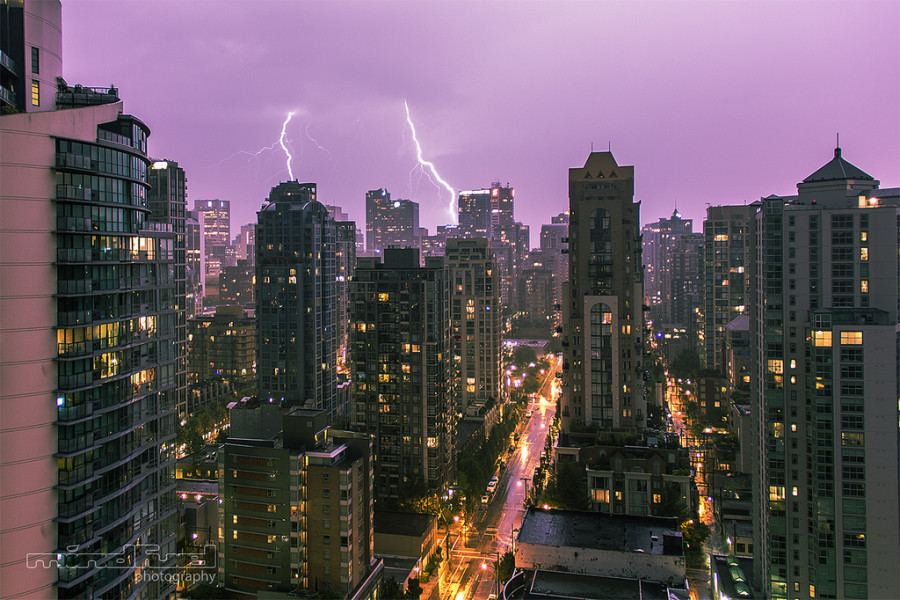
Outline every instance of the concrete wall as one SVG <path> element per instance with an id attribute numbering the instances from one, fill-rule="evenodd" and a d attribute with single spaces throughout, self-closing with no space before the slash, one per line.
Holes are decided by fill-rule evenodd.
<path id="1" fill-rule="evenodd" d="M 685 578 L 685 562 L 683 556 L 678 556 L 631 552 L 618 552 L 587 548 L 562 547 L 527 543 L 518 543 L 515 554 L 517 568 L 565 571 L 598 576 L 637 578 L 660 582 L 681 581 Z"/>
<path id="2" fill-rule="evenodd" d="M 38 597 L 55 597 L 56 569 L 27 568 L 27 553 L 56 553 L 57 469 L 56 394 L 57 380 L 56 355 L 56 238 L 55 177 L 51 168 L 55 163 L 55 143 L 51 135 L 95 141 L 97 124 L 115 120 L 123 105 L 115 104 L 63 111 L 14 114 L 0 117 L 0 180 L 3 184 L 0 193 L 0 598 Z"/>

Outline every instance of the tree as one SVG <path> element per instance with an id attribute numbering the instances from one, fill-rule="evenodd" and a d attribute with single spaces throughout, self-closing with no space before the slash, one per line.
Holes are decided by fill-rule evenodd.
<path id="1" fill-rule="evenodd" d="M 379 598 L 392 599 L 398 599 L 403 597 L 403 591 L 401 585 L 392 577 L 385 579 L 383 579 L 379 587 L 378 596 Z"/>
<path id="2" fill-rule="evenodd" d="M 697 519 L 691 519 L 681 525 L 685 547 L 685 553 L 691 555 L 695 558 L 703 552 L 703 545 L 709 537 L 711 533 L 709 526 Z"/>
<path id="3" fill-rule="evenodd" d="M 560 508 L 574 510 L 587 510 L 590 504 L 584 467 L 581 463 L 570 462 L 556 464 L 556 472 L 544 495 L 544 502 Z"/>
<path id="4" fill-rule="evenodd" d="M 420 597 L 423 590 L 421 586 L 418 578 L 414 578 L 409 580 L 406 593 L 404 597 L 410 600 L 419 600 Z"/>
<path id="5" fill-rule="evenodd" d="M 686 379 L 695 379 L 700 370 L 701 364 L 700 359 L 696 352 L 689 349 L 683 349 L 671 363 L 668 370 L 671 377 Z"/>
<path id="6" fill-rule="evenodd" d="M 537 355 L 533 347 L 523 345 L 517 345 L 512 353 L 511 364 L 517 365 L 518 368 L 523 368 L 532 362 L 537 362 Z"/>
<path id="7" fill-rule="evenodd" d="M 512 576 L 515 570 L 515 556 L 511 551 L 507 551 L 501 558 L 498 565 L 497 565 L 499 581 L 501 586 L 505 584 Z"/>
<path id="8" fill-rule="evenodd" d="M 661 491 L 661 502 L 652 504 L 652 516 L 677 517 L 680 526 L 690 518 L 690 512 L 681 495 L 680 486 L 676 483 L 670 482 L 665 484 Z"/>

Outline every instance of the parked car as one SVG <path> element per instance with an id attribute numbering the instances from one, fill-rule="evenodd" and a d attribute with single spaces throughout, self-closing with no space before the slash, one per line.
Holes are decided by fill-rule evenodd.
<path id="1" fill-rule="evenodd" d="M 482 495 L 481 499 L 481 503 L 484 504 L 488 504 L 490 500 L 490 494 L 486 493 Z"/>

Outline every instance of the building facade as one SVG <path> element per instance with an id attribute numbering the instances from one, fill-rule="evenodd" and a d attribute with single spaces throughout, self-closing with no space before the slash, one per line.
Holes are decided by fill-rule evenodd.
<path id="1" fill-rule="evenodd" d="M 183 407 L 187 402 L 187 379 L 188 375 L 187 354 L 188 335 L 187 324 L 188 301 L 187 274 L 187 247 L 185 219 L 187 182 L 184 170 L 173 160 L 151 160 L 151 167 L 147 171 L 150 188 L 148 194 L 148 206 L 150 210 L 148 221 L 170 229 L 174 234 L 174 295 L 176 343 L 175 349 L 176 359 L 176 406 Z M 167 302 L 173 301 L 167 298 Z"/>
<path id="2" fill-rule="evenodd" d="M 676 209 L 670 218 L 663 218 L 642 228 L 642 240 L 643 260 L 645 273 L 644 294 L 651 308 L 651 318 L 656 323 L 668 325 L 680 324 L 675 320 L 674 306 L 679 297 L 678 290 L 681 286 L 676 283 L 675 263 L 678 256 L 676 248 L 683 235 L 692 234 L 692 220 L 682 218 Z"/>
<path id="3" fill-rule="evenodd" d="M 751 303 L 750 321 L 752 369 L 751 388 L 753 426 L 755 431 L 754 520 L 757 578 L 770 598 L 883 598 L 899 596 L 900 534 L 898 472 L 898 253 L 900 241 L 900 189 L 879 189 L 879 182 L 842 158 L 839 147 L 833 159 L 798 185 L 798 195 L 763 197 L 752 222 Z"/>
<path id="4" fill-rule="evenodd" d="M 256 319 L 245 316 L 243 308 L 239 306 L 218 306 L 215 315 L 194 317 L 189 321 L 190 339 L 189 365 L 190 383 L 194 384 L 213 379 L 221 379 L 229 381 L 234 388 L 238 389 L 255 380 L 256 350 Z"/>
<path id="5" fill-rule="evenodd" d="M 375 489 L 377 498 L 397 498 L 408 491 L 426 489 L 444 492 L 453 481 L 455 466 L 452 443 L 457 413 L 450 395 L 451 383 L 449 282 L 442 258 L 432 257 L 420 268 L 417 249 L 387 249 L 382 263 L 378 258 L 360 258 L 350 290 L 350 355 L 354 428 L 374 436 L 376 455 Z"/>
<path id="6" fill-rule="evenodd" d="M 368 191 L 366 195 L 366 249 L 372 252 L 385 250 L 387 248 L 419 248 L 420 229 L 419 224 L 419 205 L 411 200 L 401 199 L 392 199 L 389 191 L 383 188 Z"/>
<path id="7" fill-rule="evenodd" d="M 639 227 L 640 203 L 633 201 L 634 178 L 632 166 L 619 166 L 610 152 L 590 153 L 584 167 L 569 169 L 570 228 L 569 241 L 569 280 L 564 287 L 563 316 L 563 391 L 560 403 L 563 434 L 577 424 L 595 427 L 601 430 L 634 430 L 644 427 L 646 422 L 646 402 L 642 388 L 643 276 Z"/>
<path id="8" fill-rule="evenodd" d="M 105 598 L 163 597 L 174 592 L 174 584 L 139 577 L 139 573 L 174 566 L 156 559 L 175 552 L 177 518 L 174 491 L 174 451 L 179 363 L 175 233 L 170 223 L 150 221 L 146 124 L 123 111 L 123 104 L 108 89 L 95 93 L 91 88 L 63 86 L 56 97 L 62 110 L 50 110 L 55 95 L 41 91 L 42 112 L 0 115 L 0 177 L 2 181 L 0 275 L 4 292 L 0 313 L 3 326 L 0 389 L 0 548 L 0 597 Z M 49 10 L 47 31 L 59 31 L 59 3 L 28 3 Z M 152 557 L 137 551 L 142 545 L 158 545 L 159 553 Z M 116 560 L 124 555 L 129 560 L 123 569 Z"/>
<path id="9" fill-rule="evenodd" d="M 279 434 L 271 437 L 245 431 L 239 426 L 220 451 L 219 488 L 223 500 L 219 508 L 219 581 L 230 589 L 252 592 L 264 591 L 329 593 L 340 598 L 371 598 L 375 587 L 378 563 L 374 555 L 373 443 L 367 435 L 323 427 L 327 417 L 320 411 L 295 409 L 283 416 L 276 414 L 275 418 L 282 421 Z"/>
<path id="10" fill-rule="evenodd" d="M 230 224 L 230 201 L 226 200 L 212 199 L 210 200 L 195 200 L 193 213 L 199 222 L 202 239 L 202 260 L 204 284 L 204 304 L 211 305 L 218 303 L 218 293 L 219 277 L 224 267 L 229 265 L 229 253 L 234 260 L 234 250 L 231 245 Z"/>
<path id="11" fill-rule="evenodd" d="M 325 410 L 332 421 L 336 415 L 336 350 L 337 346 L 336 225 L 324 206 L 316 198 L 315 183 L 283 182 L 271 190 L 268 203 L 258 212 L 257 239 L 257 267 L 258 391 L 260 399 Z"/>
<path id="12" fill-rule="evenodd" d="M 750 301 L 748 294 L 750 255 L 749 224 L 756 211 L 756 205 L 726 205 L 707 208 L 707 217 L 704 223 L 702 329 L 702 343 L 705 350 L 703 359 L 707 368 L 722 371 L 726 327 L 733 319 L 747 312 Z"/>
<path id="13" fill-rule="evenodd" d="M 475 412 L 492 398 L 495 402 L 501 399 L 501 322 L 498 273 L 487 238 L 468 239 L 451 238 L 447 242 L 445 258 L 449 271 L 451 312 L 451 354 L 453 362 L 452 396 L 460 413 L 467 414 L 470 409 Z"/>

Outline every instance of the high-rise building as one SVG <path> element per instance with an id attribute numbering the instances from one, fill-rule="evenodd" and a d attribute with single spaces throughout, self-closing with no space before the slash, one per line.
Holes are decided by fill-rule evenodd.
<path id="1" fill-rule="evenodd" d="M 339 371 L 345 372 L 345 367 L 347 355 L 349 312 L 349 288 L 351 279 L 355 270 L 357 254 L 356 249 L 356 226 L 354 221 L 336 221 L 336 255 L 337 333 L 337 363 Z"/>
<path id="2" fill-rule="evenodd" d="M 707 208 L 707 216 L 704 221 L 703 276 L 702 327 L 702 343 L 705 349 L 704 361 L 707 368 L 723 371 L 724 349 L 726 326 L 738 316 L 747 312 L 750 301 L 748 294 L 749 276 L 749 256 L 750 242 L 748 238 L 749 224 L 756 211 L 756 205 L 724 205 Z"/>
<path id="3" fill-rule="evenodd" d="M 386 249 L 383 264 L 378 257 L 360 257 L 350 290 L 350 355 L 354 428 L 374 436 L 377 459 L 375 477 L 376 498 L 398 498 L 405 492 L 420 491 L 424 488 L 444 492 L 453 480 L 455 468 L 452 442 L 456 419 L 456 409 L 450 396 L 450 334 L 449 289 L 443 258 L 430 256 L 420 268 L 418 249 Z"/>
<path id="4" fill-rule="evenodd" d="M 447 240 L 454 237 L 459 237 L 457 225 L 437 225 L 436 232 L 434 236 L 423 236 L 421 243 L 421 248 L 423 257 L 436 256 L 444 256 L 446 244 Z"/>
<path id="5" fill-rule="evenodd" d="M 218 306 L 214 315 L 193 317 L 189 322 L 191 339 L 189 347 L 190 383 L 194 384 L 213 379 L 221 379 L 230 382 L 235 389 L 255 380 L 256 346 L 256 319 L 245 315 L 243 308 L 239 306 Z"/>
<path id="6" fill-rule="evenodd" d="M 204 303 L 208 305 L 215 305 L 218 301 L 218 291 L 219 277 L 224 267 L 229 265 L 229 254 L 233 254 L 230 231 L 230 200 L 196 200 L 194 204 L 194 213 L 199 221 L 203 240 L 204 292 Z"/>
<path id="7" fill-rule="evenodd" d="M 515 189 L 508 184 L 504 187 L 498 182 L 494 182 L 489 189 L 461 191 L 458 198 L 458 213 L 459 223 L 457 235 L 464 238 L 484 237 L 490 240 L 495 261 L 500 271 L 501 301 L 505 310 L 516 306 L 516 288 L 515 275 L 519 266 L 524 264 L 529 248 L 529 230 L 527 226 L 514 221 L 514 205 Z"/>
<path id="8" fill-rule="evenodd" d="M 556 294 L 556 276 L 551 268 L 544 266 L 545 260 L 549 263 L 559 255 L 558 251 L 545 252 L 541 251 L 531 252 L 531 260 L 520 268 L 517 280 L 517 294 L 520 299 L 519 308 L 519 313 L 531 327 L 536 327 L 551 332 L 556 326 L 555 316 Z"/>
<path id="9" fill-rule="evenodd" d="M 258 338 L 258 391 L 260 399 L 325 410 L 330 422 L 336 417 L 336 352 L 337 348 L 336 225 L 324 206 L 316 198 L 316 184 L 289 181 L 272 188 L 268 202 L 258 213 L 256 266 Z"/>
<path id="10" fill-rule="evenodd" d="M 250 260 L 238 260 L 236 266 L 227 266 L 222 269 L 219 278 L 219 299 L 220 305 L 234 305 L 246 308 L 255 308 L 255 279 L 256 269 Z"/>
<path id="11" fill-rule="evenodd" d="M 569 222 L 567 213 L 561 213 L 551 219 L 551 223 L 542 225 L 540 236 L 540 245 L 541 251 L 540 262 L 542 266 L 551 270 L 553 274 L 553 304 L 561 307 L 563 282 L 568 279 L 568 250 Z M 556 311 L 557 325 L 561 324 L 561 311 Z M 534 264 L 536 260 L 532 259 L 531 263 Z"/>
<path id="12" fill-rule="evenodd" d="M 0 3 L 0 57 L 0 109 L 27 112 L 54 111 L 57 107 L 57 78 L 62 75 L 62 56 L 60 2 L 24 2 L 20 0 Z"/>
<path id="13" fill-rule="evenodd" d="M 174 253 L 174 273 L 166 273 L 165 278 L 174 281 L 175 293 L 173 298 L 164 296 L 162 301 L 171 306 L 174 301 L 176 338 L 175 342 L 176 366 L 176 406 L 183 407 L 187 402 L 187 345 L 188 341 L 187 320 L 187 247 L 185 219 L 186 215 L 186 197 L 187 189 L 185 172 L 174 160 L 151 160 L 151 168 L 147 171 L 150 188 L 147 196 L 149 210 L 148 221 L 169 229 L 175 234 L 174 248 L 169 251 Z"/>
<path id="14" fill-rule="evenodd" d="M 897 566 L 900 562 L 900 495 L 898 445 L 898 303 L 900 232 L 900 189 L 879 189 L 879 182 L 842 158 L 839 147 L 833 159 L 800 183 L 797 196 L 769 196 L 758 202 L 749 235 L 752 245 L 750 309 L 752 418 L 755 434 L 754 525 L 757 577 L 769 598 L 900 598 Z"/>
<path id="15" fill-rule="evenodd" d="M 699 340 L 700 317 L 702 301 L 702 256 L 704 236 L 698 233 L 689 233 L 680 236 L 674 245 L 674 256 L 671 265 L 670 282 L 671 324 L 684 329 L 691 347 L 697 349 Z"/>
<path id="16" fill-rule="evenodd" d="M 663 218 L 642 227 L 642 255 L 645 275 L 644 294 L 651 308 L 650 315 L 653 321 L 662 325 L 683 325 L 675 321 L 673 312 L 675 299 L 678 298 L 679 287 L 674 278 L 674 264 L 677 257 L 676 248 L 682 236 L 692 233 L 692 220 L 682 218 L 676 209 L 670 218 Z"/>
<path id="17" fill-rule="evenodd" d="M 195 211 L 187 211 L 185 218 L 186 263 L 186 305 L 188 319 L 201 311 L 202 305 L 203 292 L 205 283 L 205 268 L 204 247 L 200 224 Z"/>
<path id="18" fill-rule="evenodd" d="M 450 277 L 451 333 L 453 368 L 453 397 L 456 401 L 459 412 L 476 411 L 491 399 L 496 402 L 501 398 L 500 374 L 501 368 L 501 321 L 499 291 L 499 278 L 488 240 L 484 238 L 464 239 L 452 238 L 447 240 L 445 258 Z"/>
<path id="19" fill-rule="evenodd" d="M 382 251 L 387 248 L 419 248 L 420 244 L 419 209 L 418 203 L 404 199 L 392 199 L 389 190 L 383 189 L 371 190 L 366 193 L 366 249 L 370 251 Z"/>
<path id="20" fill-rule="evenodd" d="M 563 304 L 564 335 L 563 390 L 561 401 L 562 430 L 566 434 L 574 423 L 594 426 L 604 430 L 637 430 L 646 424 L 646 403 L 642 388 L 643 275 L 639 229 L 640 203 L 633 201 L 634 179 L 633 166 L 619 166 L 610 152 L 590 153 L 584 167 L 569 169 L 569 281 L 564 285 Z"/>
<path id="21" fill-rule="evenodd" d="M 171 223 L 150 221 L 146 124 L 123 111 L 123 104 L 108 89 L 96 94 L 91 88 L 62 86 L 40 89 L 41 112 L 0 115 L 0 229 L 0 286 L 4 291 L 0 303 L 0 548 L 0 595 L 4 598 L 37 597 L 156 598 L 174 594 L 175 582 L 140 576 L 174 565 L 177 516 L 174 495 L 175 412 L 178 368 L 176 233 Z M 25 10 L 45 19 L 41 31 L 59 37 L 60 2 L 28 2 Z M 0 10 L 6 17 L 21 3 L 3 3 Z M 38 47 L 56 48 L 62 47 L 58 39 Z M 158 548 L 152 556 L 139 550 L 148 546 Z M 43 59 L 41 70 L 60 58 Z"/>
<path id="22" fill-rule="evenodd" d="M 220 526 L 218 571 L 220 582 L 228 588 L 244 591 L 317 592 L 340 598 L 370 598 L 374 592 L 383 564 L 374 557 L 373 443 L 366 434 L 328 428 L 325 412 L 296 408 L 284 415 L 274 411 L 244 409 L 232 412 L 232 433 L 219 455 Z M 234 416 L 280 421 L 273 436 L 268 424 Z M 237 413 L 264 413 L 243 415 Z"/>
<path id="23" fill-rule="evenodd" d="M 240 232 L 234 241 L 233 245 L 235 250 L 235 256 L 238 261 L 242 260 L 249 261 L 252 267 L 255 263 L 255 235 L 256 223 L 251 223 L 240 227 Z"/>

